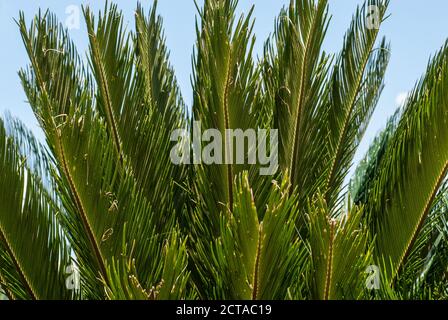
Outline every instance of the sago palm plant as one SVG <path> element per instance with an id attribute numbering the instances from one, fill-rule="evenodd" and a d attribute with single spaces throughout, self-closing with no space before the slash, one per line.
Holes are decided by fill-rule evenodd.
<path id="1" fill-rule="evenodd" d="M 37 141 L 21 123 L 8 117 L 0 122 L 0 289 L 8 299 L 444 299 L 447 295 L 448 255 L 447 194 L 445 180 L 448 167 L 448 49 L 447 44 L 431 59 L 428 68 L 400 111 L 387 122 L 386 129 L 377 137 L 352 178 L 347 178 L 354 156 L 380 96 L 390 52 L 386 39 L 377 39 L 379 31 L 372 19 L 379 24 L 386 19 L 389 0 L 370 0 L 356 10 L 339 54 L 326 54 L 322 47 L 330 19 L 327 0 L 293 0 L 279 15 L 261 58 L 254 59 L 253 12 L 236 19 L 237 0 L 205 0 L 196 24 L 197 39 L 193 61 L 193 104 L 190 112 L 182 98 L 165 46 L 162 22 L 154 5 L 147 16 L 140 5 L 135 12 L 135 27 L 127 30 L 117 6 L 109 5 L 95 17 L 87 6 L 83 11 L 88 31 L 89 47 L 86 59 L 79 55 L 66 30 L 50 12 L 38 13 L 30 25 L 21 12 L 17 22 L 31 64 L 19 73 L 29 103 L 45 133 L 46 143 Z M 246 158 L 236 160 L 229 130 L 266 130 L 256 144 L 245 139 L 246 150 L 259 151 L 264 141 L 269 147 L 266 153 L 278 166 L 268 175 L 262 173 L 266 162 Z M 213 137 L 206 137 L 201 146 L 193 143 L 199 127 L 221 132 L 226 154 L 204 147 Z M 175 164 L 172 159 L 180 154 L 192 164 Z M 228 161 L 202 161 L 207 150 L 214 160 L 224 157 Z M 172 140 L 177 129 L 188 133 Z"/>

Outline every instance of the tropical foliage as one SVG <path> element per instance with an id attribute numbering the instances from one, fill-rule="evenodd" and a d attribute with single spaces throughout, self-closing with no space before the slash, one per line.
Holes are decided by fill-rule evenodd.
<path id="1" fill-rule="evenodd" d="M 386 19 L 389 0 L 369 0 L 357 8 L 338 54 L 324 53 L 323 44 L 330 22 L 328 0 L 293 0 L 281 11 L 261 58 L 254 58 L 253 12 L 236 17 L 237 0 L 206 0 L 198 12 L 192 82 L 194 98 L 190 113 L 180 92 L 165 43 L 161 18 L 156 13 L 156 2 L 148 14 L 139 4 L 135 13 L 135 28 L 126 28 L 122 12 L 111 3 L 95 16 L 87 6 L 83 10 L 90 44 L 86 60 L 79 54 L 67 31 L 51 12 L 39 12 L 30 24 L 21 12 L 17 22 L 30 63 L 19 74 L 28 101 L 46 137 L 41 143 L 18 121 L 8 117 L 0 121 L 0 290 L 9 299 L 443 299 L 448 297 L 448 194 L 445 179 L 448 167 L 448 44 L 429 61 L 427 70 L 404 104 L 377 137 L 353 176 L 348 177 L 354 156 L 382 92 L 390 51 L 389 45 L 368 22 L 371 6 L 377 7 L 379 23 Z M 259 174 L 260 164 L 211 164 L 175 165 L 169 157 L 177 141 L 171 141 L 171 132 L 183 128 L 192 134 L 197 120 L 204 129 L 219 129 L 226 145 L 230 144 L 226 129 L 278 129 L 278 151 L 279 169 L 273 177 Z"/>

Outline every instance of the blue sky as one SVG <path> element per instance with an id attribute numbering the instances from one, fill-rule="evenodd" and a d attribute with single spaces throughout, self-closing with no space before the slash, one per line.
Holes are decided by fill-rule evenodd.
<path id="1" fill-rule="evenodd" d="M 386 120 L 396 109 L 398 100 L 411 89 L 425 70 L 429 57 L 439 49 L 448 37 L 448 20 L 446 16 L 448 9 L 448 0 L 391 0 L 389 11 L 391 17 L 382 25 L 381 34 L 386 36 L 392 45 L 392 56 L 386 78 L 386 87 L 356 158 L 355 163 L 364 154 L 369 143 L 380 129 L 384 127 Z M 104 7 L 104 1 L 57 0 L 0 0 L 0 28 L 3 47 L 0 51 L 0 116 L 8 110 L 13 115 L 19 118 L 41 137 L 34 117 L 24 95 L 16 72 L 28 63 L 17 27 L 13 19 L 17 17 L 19 10 L 23 10 L 29 21 L 39 8 L 52 10 L 63 21 L 67 20 L 66 8 L 71 5 L 90 4 L 95 11 Z M 185 100 L 190 104 L 192 97 L 190 81 L 191 67 L 191 57 L 195 38 L 194 25 L 196 10 L 193 0 L 159 0 L 159 12 L 163 17 L 168 46 L 171 52 L 171 61 L 175 69 Z M 255 33 L 257 37 L 256 53 L 260 54 L 265 40 L 273 30 L 275 16 L 289 0 L 240 0 L 239 12 L 246 12 L 255 3 Z M 325 44 L 325 51 L 336 52 L 341 48 L 343 36 L 350 23 L 351 16 L 362 0 L 330 0 L 330 12 L 333 16 Z M 80 52 L 86 51 L 87 39 L 82 19 L 80 28 L 71 30 L 71 36 L 77 44 Z M 123 11 L 131 29 L 134 10 L 137 2 L 133 0 L 114 0 Z M 152 0 L 141 0 L 146 9 L 152 4 Z"/>

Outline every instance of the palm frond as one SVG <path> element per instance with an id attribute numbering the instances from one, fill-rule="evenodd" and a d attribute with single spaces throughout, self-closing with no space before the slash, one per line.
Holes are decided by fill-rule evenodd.
<path id="1" fill-rule="evenodd" d="M 447 217 L 447 184 L 445 180 L 437 195 L 430 212 L 423 225 L 408 257 L 405 262 L 396 282 L 394 288 L 406 295 L 406 298 L 413 299 L 438 299 L 442 299 L 446 297 L 447 269 L 448 230 Z"/>
<path id="2" fill-rule="evenodd" d="M 66 278 L 65 269 L 70 263 L 70 250 L 57 217 L 60 212 L 58 206 L 38 175 L 28 167 L 28 162 L 19 149 L 19 145 L 13 137 L 7 135 L 3 121 L 0 120 L 0 192 L 1 196 L 0 207 L 0 273 L 1 285 L 10 299 L 72 299 L 74 293 L 66 287 Z M 45 162 L 46 153 L 33 153 L 28 149 L 27 156 L 34 157 L 35 163 Z M 29 140 L 30 145 L 36 146 L 39 144 L 34 140 Z M 26 132 L 26 137 L 31 138 L 31 134 L 21 127 L 22 132 Z M 15 122 L 14 126 L 19 129 L 19 123 Z M 16 136 L 20 136 L 20 131 L 15 131 Z"/>
<path id="3" fill-rule="evenodd" d="M 160 218 L 163 224 L 163 216 L 171 214 L 173 206 L 178 214 L 186 203 L 184 192 L 178 185 L 186 185 L 188 167 L 172 164 L 170 157 L 170 151 L 174 146 L 170 136 L 176 129 L 188 129 L 187 121 L 186 108 L 181 95 L 174 72 L 169 62 L 169 54 L 165 45 L 161 16 L 156 15 L 157 3 L 156 1 L 146 19 L 143 8 L 138 6 L 136 16 L 136 35 L 134 40 L 135 54 L 137 61 L 136 76 L 142 87 L 141 89 L 145 98 L 143 110 L 135 111 L 130 121 L 123 125 L 123 130 L 132 137 L 130 141 L 132 146 L 127 153 L 132 162 L 135 178 L 138 185 L 145 190 L 146 196 L 151 203 L 157 204 L 164 210 L 160 214 Z"/>
<path id="4" fill-rule="evenodd" d="M 246 17 L 242 16 L 235 22 L 235 12 L 238 1 L 234 0 L 217 1 L 213 0 L 206 0 L 200 13 L 201 19 L 201 25 L 196 25 L 197 32 L 196 55 L 193 62 L 194 66 L 193 85 L 194 94 L 193 111 L 193 121 L 200 121 L 203 131 L 212 128 L 219 130 L 223 138 L 222 145 L 230 152 L 218 155 L 222 163 L 205 166 L 198 166 L 198 186 L 203 193 L 211 187 L 216 191 L 204 198 L 208 212 L 218 218 L 219 212 L 232 206 L 234 196 L 233 185 L 233 178 L 243 168 L 235 164 L 231 156 L 231 150 L 232 142 L 226 134 L 225 129 L 235 129 L 258 128 L 254 125 L 256 117 L 255 102 L 260 89 L 258 84 L 258 73 L 252 59 L 252 53 L 255 39 L 252 35 L 253 24 L 252 11 Z M 201 150 L 193 150 L 196 157 L 202 157 Z"/>
<path id="5" fill-rule="evenodd" d="M 292 0 L 288 9 L 284 9 L 277 20 L 276 27 L 272 44 L 267 43 L 265 49 L 264 79 L 267 95 L 274 110 L 273 126 L 279 130 L 279 154 L 280 166 L 283 172 L 289 171 L 293 187 L 298 189 L 302 198 L 301 202 L 305 205 L 307 197 L 317 191 L 322 182 L 318 177 L 318 173 L 323 160 L 325 147 L 325 138 L 321 129 L 324 125 L 326 117 L 326 106 L 322 104 L 322 96 L 326 81 L 330 57 L 322 52 L 322 44 L 329 24 L 328 9 L 328 1 L 322 0 L 317 2 L 310 0 Z"/>
<path id="6" fill-rule="evenodd" d="M 263 220 L 259 220 L 252 190 L 249 185 L 248 172 L 243 172 L 236 180 L 234 186 L 236 192 L 232 211 L 226 216 L 221 219 L 221 236 L 214 241 L 211 251 L 208 251 L 207 239 L 198 239 L 194 242 L 198 245 L 196 260 L 201 263 L 200 271 L 203 280 L 206 284 L 206 296 L 218 299 L 285 299 L 288 295 L 288 289 L 299 279 L 298 270 L 298 265 L 304 263 L 306 252 L 304 244 L 299 241 L 296 234 L 295 223 L 298 212 L 295 202 L 296 197 L 289 197 L 289 191 L 290 185 L 286 177 L 281 184 L 273 183 L 266 211 Z"/>
<path id="7" fill-rule="evenodd" d="M 350 193 L 354 203 L 359 206 L 367 203 L 369 195 L 371 191 L 373 182 L 378 169 L 384 158 L 385 151 L 397 127 L 401 115 L 401 111 L 400 109 L 395 112 L 395 114 L 387 121 L 386 128 L 379 133 L 372 142 L 368 150 L 356 169 L 350 183 Z"/>
<path id="8" fill-rule="evenodd" d="M 98 202 L 99 192 L 105 193 L 110 191 L 102 191 L 103 180 L 111 185 L 116 175 L 113 168 L 115 162 L 113 154 L 102 153 L 98 146 L 106 148 L 110 145 L 109 140 L 105 134 L 104 127 L 95 117 L 91 108 L 93 103 L 91 82 L 72 43 L 63 27 L 57 23 L 56 17 L 47 13 L 37 15 L 28 30 L 23 12 L 18 22 L 24 43 L 31 61 L 30 69 L 20 71 L 21 80 L 29 101 L 45 133 L 48 145 L 58 165 L 54 174 L 60 186 L 61 198 L 70 217 L 71 235 L 80 259 L 89 277 L 91 287 L 99 286 L 97 269 L 104 278 L 106 274 L 105 256 L 100 247 L 102 235 L 111 227 L 107 225 L 107 216 L 102 215 L 98 216 L 96 212 L 101 211 L 106 212 L 110 205 L 100 210 L 110 200 L 103 194 L 103 203 Z M 92 181 L 96 175 L 96 185 Z M 76 234 L 74 230 L 81 231 Z M 97 176 L 101 171 L 101 177 Z"/>
<path id="9" fill-rule="evenodd" d="M 139 264 L 139 268 L 144 268 L 147 270 L 138 270 L 134 256 L 137 252 L 134 252 L 136 240 L 132 241 L 132 248 L 127 248 L 125 241 L 122 256 L 113 260 L 108 269 L 110 283 L 105 285 L 106 295 L 108 299 L 115 300 L 179 300 L 188 297 L 190 293 L 187 288 L 189 273 L 187 269 L 187 261 L 188 263 L 185 241 L 181 240 L 179 232 L 176 229 L 167 239 L 163 247 L 159 246 L 163 237 L 156 235 L 147 240 L 148 253 L 151 254 L 145 264 Z M 148 279 L 143 281 L 142 273 L 148 273 Z M 151 265 L 151 269 L 147 268 L 148 264 Z"/>
<path id="10" fill-rule="evenodd" d="M 20 24 L 23 38 L 31 59 L 32 65 L 28 72 L 23 71 L 21 75 L 23 84 L 33 110 L 41 121 L 50 147 L 56 162 L 53 174 L 59 185 L 59 189 L 65 210 L 63 222 L 80 266 L 85 297 L 100 298 L 104 296 L 104 284 L 111 285 L 108 269 L 111 263 L 123 254 L 123 248 L 129 248 L 135 243 L 132 257 L 139 272 L 138 279 L 146 288 L 153 286 L 160 273 L 155 272 L 166 258 L 164 254 L 158 254 L 169 232 L 175 225 L 174 206 L 168 207 L 161 213 L 154 209 L 134 177 L 132 167 L 124 153 L 117 154 L 117 146 L 106 120 L 102 119 L 101 112 L 97 112 L 92 95 L 93 85 L 75 52 L 74 46 L 70 42 L 66 33 L 53 16 L 38 16 L 28 32 L 23 17 L 21 15 Z M 151 233 L 156 233 L 158 242 L 148 242 Z M 145 267 L 151 258 L 153 268 Z M 170 193 L 157 196 L 169 197 Z M 49 33 L 49 38 L 40 36 Z M 43 46 L 48 49 L 40 51 Z"/>
<path id="11" fill-rule="evenodd" d="M 122 115 L 124 109 L 138 105 L 138 101 L 132 100 L 133 94 L 136 87 L 133 82 L 133 62 L 129 37 L 124 31 L 122 14 L 118 10 L 116 4 L 109 7 L 106 1 L 104 16 L 100 13 L 98 19 L 98 23 L 96 29 L 94 17 L 90 11 L 89 7 L 84 8 L 84 12 L 90 43 L 90 65 L 98 87 L 97 99 L 98 103 L 97 106 L 100 113 L 107 121 L 108 126 L 117 154 L 121 159 L 124 157 L 122 149 L 123 138 L 121 136 L 119 121 L 124 118 Z"/>
<path id="12" fill-rule="evenodd" d="M 355 207 L 349 207 L 346 215 L 339 220 L 330 218 L 330 210 L 323 197 L 319 195 L 311 205 L 309 211 L 310 247 L 311 251 L 313 276 L 311 285 L 313 298 L 326 300 L 339 299 L 359 299 L 363 297 L 366 289 L 366 270 L 372 262 L 371 247 L 368 228 L 362 224 L 362 209 Z"/>
<path id="13" fill-rule="evenodd" d="M 416 87 L 408 100 L 397 128 L 385 152 L 384 159 L 378 170 L 368 202 L 369 209 L 376 222 L 372 225 L 377 235 L 376 253 L 378 257 L 384 256 L 386 261 L 390 260 L 388 270 L 392 279 L 396 276 L 412 249 L 432 206 L 437 193 L 444 180 L 447 168 L 448 148 L 444 138 L 447 134 L 445 123 L 446 119 L 447 87 L 446 83 L 448 73 L 447 44 L 442 49 L 430 63 L 426 74 Z"/>
<path id="14" fill-rule="evenodd" d="M 376 50 L 374 49 L 379 29 L 370 27 L 367 21 L 367 9 L 373 6 L 379 9 L 379 20 L 383 21 L 389 2 L 388 0 L 370 0 L 365 2 L 363 6 L 357 9 L 350 28 L 347 32 L 342 51 L 337 60 L 331 77 L 328 100 L 330 107 L 328 122 L 328 138 L 326 145 L 330 159 L 326 166 L 326 181 L 324 190 L 326 201 L 334 214 L 340 208 L 341 200 L 340 194 L 343 183 L 351 164 L 355 152 L 365 131 L 382 91 L 385 72 L 389 59 L 389 47 L 384 38 Z"/>

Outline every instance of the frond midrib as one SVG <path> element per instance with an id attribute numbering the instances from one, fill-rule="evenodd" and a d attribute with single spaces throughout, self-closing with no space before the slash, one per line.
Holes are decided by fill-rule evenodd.
<path id="1" fill-rule="evenodd" d="M 428 216 L 435 198 L 439 189 L 443 182 L 448 171 L 448 161 L 446 161 L 441 172 L 441 173 L 437 179 L 432 192 L 431 192 L 425 205 L 419 220 L 415 227 L 411 237 L 410 238 L 402 255 L 399 260 L 399 262 L 396 267 L 393 274 L 392 281 L 398 273 L 403 266 L 407 258 L 411 252 L 414 244 L 427 217 Z"/>
<path id="2" fill-rule="evenodd" d="M 348 131 L 349 124 L 352 119 L 351 115 L 355 107 L 356 99 L 361 89 L 362 85 L 362 79 L 374 46 L 377 33 L 376 33 L 369 47 L 368 53 L 365 56 L 362 66 L 358 75 L 354 92 L 349 101 L 349 108 L 348 108 L 344 118 L 345 119 L 341 133 L 338 138 L 338 141 L 336 145 L 336 151 L 331 164 L 330 169 L 331 167 L 325 186 L 325 199 L 329 204 L 330 196 L 329 192 L 330 190 L 330 185 L 333 180 L 336 173 L 336 168 L 342 154 L 343 147 L 342 142 Z"/>
<path id="3" fill-rule="evenodd" d="M 335 235 L 336 221 L 330 221 L 329 225 L 330 227 L 330 231 L 329 246 L 327 254 L 327 263 L 325 279 L 325 283 L 323 299 L 325 300 L 329 300 L 330 299 L 332 283 L 334 252 L 334 245 Z"/>
<path id="4" fill-rule="evenodd" d="M 89 239 L 95 253 L 96 258 L 100 268 L 101 273 L 107 282 L 108 279 L 104 260 L 87 217 L 87 215 L 71 175 L 69 167 L 66 160 L 64 146 L 62 142 L 60 134 L 54 121 L 54 117 L 51 117 L 52 122 L 51 124 L 56 136 L 56 147 L 59 151 L 62 163 L 62 169 L 68 180 L 70 189 L 73 195 L 80 214 Z M 31 61 L 36 77 L 38 86 L 45 101 L 44 105 L 46 105 L 50 114 L 51 107 L 50 98 L 49 100 L 46 87 L 41 74 L 40 73 L 40 67 L 30 50 Z M 26 43 L 29 48 L 33 47 L 30 39 L 26 33 L 26 29 L 22 30 L 25 37 Z"/>
<path id="5" fill-rule="evenodd" d="M 299 93 L 298 106 L 297 115 L 294 120 L 294 128 L 293 135 L 294 139 L 292 147 L 292 153 L 291 162 L 289 167 L 290 169 L 291 179 L 292 183 L 295 183 L 296 173 L 293 166 L 297 163 L 297 159 L 299 155 L 299 140 L 302 130 L 302 119 L 301 115 L 304 102 L 305 94 L 304 90 L 305 86 L 305 75 L 308 68 L 307 60 L 309 55 L 309 48 L 311 44 L 311 40 L 315 30 L 317 26 L 317 21 L 319 10 L 321 8 L 317 8 L 316 13 L 313 17 L 312 25 L 306 40 L 305 49 L 303 54 L 302 65 L 301 81 Z M 291 193 L 293 192 L 293 188 L 291 188 Z M 318 4 L 322 5 L 323 1 Z"/>
<path id="6" fill-rule="evenodd" d="M 38 300 L 38 296 L 30 281 L 25 272 L 21 264 L 18 259 L 16 254 L 13 249 L 7 237 L 6 238 L 6 233 L 4 232 L 2 224 L 0 222 L 0 241 L 4 243 L 5 248 L 11 259 L 18 274 L 22 281 L 21 282 L 24 286 L 26 291 L 30 296 L 32 300 Z"/>
<path id="7" fill-rule="evenodd" d="M 11 301 L 15 300 L 15 297 L 12 292 L 5 287 L 7 285 L 5 280 L 4 277 L 0 271 L 0 286 L 7 298 Z"/>
<path id="8" fill-rule="evenodd" d="M 101 93 L 104 98 L 105 110 L 107 120 L 112 129 L 112 135 L 116 152 L 121 161 L 123 161 L 123 156 L 121 148 L 121 140 L 118 127 L 113 108 L 113 106 L 110 94 L 110 89 L 107 83 L 105 71 L 103 62 L 101 58 L 99 46 L 91 21 L 87 19 L 88 23 L 87 24 L 89 31 L 89 36 L 92 48 L 92 52 L 94 61 L 98 68 L 99 78 L 100 76 L 99 86 Z"/>
<path id="9" fill-rule="evenodd" d="M 228 98 L 231 82 L 231 67 L 232 53 L 232 49 L 233 48 L 229 47 L 228 60 L 225 77 L 225 83 L 223 97 L 223 113 L 224 126 L 223 131 L 225 133 L 226 129 L 230 129 L 229 100 L 229 96 Z M 229 208 L 232 208 L 233 204 L 233 167 L 230 163 L 225 165 L 227 178 L 227 182 L 228 202 Z M 225 143 L 226 147 L 225 150 L 230 150 L 231 143 L 227 140 L 228 136 L 224 134 Z M 227 163 L 227 153 L 224 155 Z"/>
<path id="10" fill-rule="evenodd" d="M 100 247 L 96 239 L 92 228 L 89 222 L 86 211 L 83 204 L 74 182 L 67 163 L 64 149 L 59 132 L 57 132 L 57 139 L 60 151 L 62 166 L 64 172 L 73 195 L 75 202 L 77 208 L 78 208 L 84 227 L 86 231 L 91 244 L 94 250 L 95 256 L 99 265 L 101 273 L 103 276 L 105 281 L 108 282 L 107 272 L 105 264 L 105 260 L 101 252 Z"/>
<path id="11" fill-rule="evenodd" d="M 259 280 L 261 255 L 263 243 L 264 234 L 263 229 L 263 221 L 262 221 L 259 226 L 258 235 L 257 248 L 254 267 L 253 280 L 252 300 L 257 300 L 259 297 L 259 290 L 260 284 L 259 285 L 260 278 Z"/>

